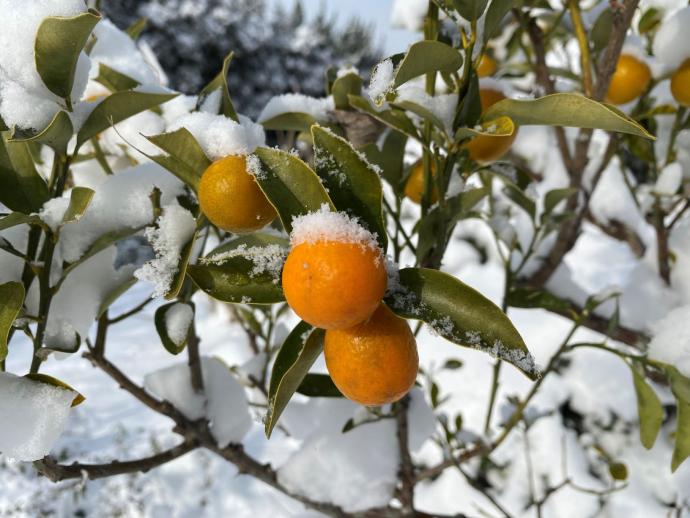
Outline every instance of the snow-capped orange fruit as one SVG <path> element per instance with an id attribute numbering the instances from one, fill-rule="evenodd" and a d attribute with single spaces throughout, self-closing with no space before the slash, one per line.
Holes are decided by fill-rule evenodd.
<path id="1" fill-rule="evenodd" d="M 480 163 L 489 163 L 498 160 L 509 150 L 517 135 L 517 128 L 516 128 L 512 135 L 504 136 L 492 136 L 480 135 L 472 139 L 467 146 L 472 159 Z M 488 88 L 480 88 L 480 98 L 482 113 L 486 111 L 492 105 L 506 98 L 504 94 L 496 89 Z"/>
<path id="2" fill-rule="evenodd" d="M 403 397 L 413 386 L 417 375 L 419 362 L 415 338 L 407 322 L 393 313 L 387 306 L 381 304 L 367 321 L 346 329 L 326 331 L 324 341 L 324 351 L 328 371 L 334 383 L 343 394 L 351 400 L 366 406 L 376 406 L 394 402 Z"/>
<path id="3" fill-rule="evenodd" d="M 285 297 L 289 305 L 298 316 L 315 327 L 326 329 L 342 329 L 351 327 L 369 318 L 381 302 L 387 286 L 387 276 L 382 252 L 378 247 L 368 242 L 343 242 L 326 238 L 315 242 L 303 242 L 293 247 L 289 253 L 282 272 L 282 285 Z"/>
<path id="4" fill-rule="evenodd" d="M 620 57 L 610 83 L 606 96 L 606 101 L 613 104 L 625 104 L 641 96 L 647 89 L 651 80 L 651 71 L 648 65 L 636 57 L 629 54 L 624 54 Z"/>
<path id="5" fill-rule="evenodd" d="M 245 157 L 232 155 L 215 161 L 204 171 L 198 186 L 198 196 L 201 209 L 205 216 L 215 225 L 224 230 L 236 233 L 248 233 L 262 228 L 271 222 L 276 216 L 276 210 L 270 203 L 259 186 L 254 176 L 248 171 Z"/>
<path id="6" fill-rule="evenodd" d="M 492 57 L 487 54 L 482 54 L 476 70 L 477 74 L 480 78 L 492 76 L 496 72 L 497 68 L 497 63 Z"/>
<path id="7" fill-rule="evenodd" d="M 679 104 L 686 107 L 690 107 L 690 59 L 688 59 L 675 71 L 671 78 L 671 91 L 674 98 Z"/>
<path id="8" fill-rule="evenodd" d="M 405 185 L 404 193 L 408 199 L 420 205 L 424 191 L 424 169 L 422 161 L 420 159 L 412 168 Z M 433 186 L 430 198 L 432 203 L 435 203 L 438 199 L 438 190 L 434 184 L 431 185 Z M 435 176 L 435 166 L 432 161 L 431 168 L 432 175 Z"/>

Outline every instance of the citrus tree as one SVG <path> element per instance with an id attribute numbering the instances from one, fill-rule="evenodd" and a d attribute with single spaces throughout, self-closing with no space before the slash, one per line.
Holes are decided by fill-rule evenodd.
<path id="1" fill-rule="evenodd" d="M 425 516 L 415 501 L 415 489 L 454 469 L 502 515 L 542 509 L 561 489 L 595 493 L 601 500 L 625 486 L 627 467 L 600 447 L 598 461 L 611 475 L 608 488 L 584 489 L 568 478 L 533 489 L 524 509 L 506 509 L 487 479 L 498 469 L 497 451 L 541 418 L 533 403 L 545 385 L 584 349 L 596 349 L 627 365 L 631 377 L 617 389 L 636 394 L 640 443 L 652 449 L 665 422 L 674 421 L 672 471 L 690 455 L 690 382 L 686 344 L 673 349 L 689 313 L 680 299 L 666 312 L 661 300 L 684 283 L 684 255 L 673 250 L 673 231 L 685 224 L 689 203 L 683 180 L 683 132 L 689 129 L 690 47 L 673 44 L 688 17 L 687 6 L 674 13 L 640 9 L 636 0 L 583 7 L 575 0 L 556 8 L 541 2 L 431 0 L 419 22 L 424 38 L 378 64 L 367 81 L 354 69 L 327 69 L 323 99 L 294 94 L 272 98 L 256 122 L 237 113 L 227 83 L 233 54 L 218 64 L 219 74 L 195 98 L 162 87 L 150 60 L 135 45 L 140 23 L 123 32 L 77 1 L 9 7 L 15 16 L 0 40 L 0 203 L 0 265 L 0 410 L 4 422 L 17 424 L 0 432 L 0 452 L 27 462 L 51 480 L 98 478 L 151 470 L 196 449 L 206 449 L 310 509 L 332 516 Z M 289 462 L 283 467 L 261 462 L 242 446 L 255 414 L 263 420 L 266 442 L 290 433 L 292 422 L 283 422 L 295 401 L 348 398 L 362 407 L 327 443 L 332 448 L 374 425 L 396 447 L 384 450 L 394 476 L 385 489 L 348 500 L 329 492 L 328 472 L 320 472 L 315 458 L 304 453 L 302 471 L 315 469 L 318 484 Z M 140 402 L 173 422 L 178 444 L 153 456 L 102 463 L 61 463 L 49 452 L 74 406 L 99 395 L 79 392 L 79 378 L 59 380 L 49 374 L 55 358 L 79 353 Z M 653 273 L 644 286 L 658 287 L 661 323 L 649 328 L 631 318 L 627 304 L 640 292 L 575 290 L 566 256 L 577 246 L 587 224 L 624 243 L 640 259 L 652 242 Z M 484 429 L 471 432 L 445 407 L 434 367 L 419 368 L 425 329 L 461 348 L 440 370 L 459 373 L 468 348 L 487 354 L 493 364 Z M 152 299 L 158 304 L 152 319 L 166 352 L 187 359 L 148 374 L 142 385 L 109 358 L 108 330 L 142 312 Z M 231 368 L 204 352 L 198 305 L 209 297 L 225 307 L 252 347 L 251 367 Z M 444 262 L 460 238 L 501 267 L 503 293 L 497 304 L 444 269 Z M 510 308 L 562 315 L 571 328 L 540 366 L 508 314 Z M 600 181 L 612 166 L 626 180 L 622 184 L 652 234 L 641 237 L 631 221 L 598 219 L 591 206 Z M 512 148 L 532 127 L 547 127 L 552 144 L 551 162 L 539 166 Z M 420 407 L 431 415 L 435 462 L 422 461 L 411 455 Z M 507 398 L 509 413 L 497 416 L 501 380 L 511 368 L 528 382 L 527 392 Z M 152 287 L 150 298 L 115 316 L 110 307 L 140 282 Z M 565 182 L 555 186 L 544 179 L 548 168 L 563 170 Z M 555 65 L 550 57 L 562 47 L 577 57 Z M 481 241 L 462 233 L 469 226 L 481 233 Z M 596 331 L 581 341 L 580 329 Z"/>

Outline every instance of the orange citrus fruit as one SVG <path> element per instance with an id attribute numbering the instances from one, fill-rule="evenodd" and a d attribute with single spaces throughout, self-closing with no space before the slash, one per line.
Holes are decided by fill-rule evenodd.
<path id="1" fill-rule="evenodd" d="M 651 72 L 648 65 L 634 56 L 625 54 L 620 57 L 610 83 L 606 96 L 606 101 L 613 104 L 625 104 L 641 96 L 646 90 L 651 80 Z"/>
<path id="2" fill-rule="evenodd" d="M 282 285 L 285 297 L 289 305 L 298 316 L 313 326 L 325 329 L 344 329 L 360 323 L 370 317 L 381 301 L 386 290 L 387 280 L 383 254 L 380 249 L 367 243 L 345 242 L 324 239 L 313 242 L 303 242 L 293 247 L 287 257 L 282 274 Z"/>
<path id="3" fill-rule="evenodd" d="M 687 59 L 681 66 L 672 76 L 671 81 L 671 92 L 676 101 L 683 106 L 690 107 L 690 59 Z"/>
<path id="4" fill-rule="evenodd" d="M 269 224 L 276 216 L 276 212 L 262 191 L 253 175 L 247 171 L 246 157 L 232 155 L 213 162 L 204 172 L 198 185 L 198 195 L 201 209 L 204 214 L 213 224 L 222 229 L 236 233 L 245 233 L 255 231 Z"/>
<path id="5" fill-rule="evenodd" d="M 497 68 L 497 63 L 492 57 L 487 54 L 482 54 L 476 70 L 477 74 L 480 78 L 485 77 L 491 76 L 496 72 Z"/>
<path id="6" fill-rule="evenodd" d="M 516 138 L 517 132 L 517 127 L 511 136 L 492 136 L 480 135 L 472 139 L 468 144 L 468 148 L 471 158 L 480 163 L 488 163 L 497 160 L 507 152 Z M 504 94 L 497 90 L 489 88 L 482 88 L 480 91 L 480 100 L 483 113 L 492 105 L 506 98 Z"/>
<path id="7" fill-rule="evenodd" d="M 324 341 L 324 351 L 328 371 L 338 389 L 348 398 L 363 405 L 374 406 L 386 404 L 398 400 L 406 394 L 414 384 L 417 375 L 419 363 L 416 342 L 407 322 L 393 313 L 389 308 L 381 303 L 369 320 L 347 329 L 326 331 Z"/>
<path id="8" fill-rule="evenodd" d="M 420 205 L 423 196 L 424 188 L 424 169 L 422 161 L 420 159 L 412 168 L 409 176 L 406 182 L 404 190 L 405 195 L 412 201 Z M 438 200 L 438 190 L 434 184 L 433 186 L 430 199 L 433 204 Z M 435 176 L 435 166 L 432 161 L 431 167 L 432 175 Z"/>

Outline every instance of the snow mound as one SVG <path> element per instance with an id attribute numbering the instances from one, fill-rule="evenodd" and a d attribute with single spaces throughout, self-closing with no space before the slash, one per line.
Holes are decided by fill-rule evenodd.
<path id="1" fill-rule="evenodd" d="M 56 232 L 62 221 L 70 202 L 69 198 L 64 197 L 47 200 L 38 215 L 43 222 L 50 227 L 53 232 Z"/>
<path id="2" fill-rule="evenodd" d="M 16 376 L 10 373 L 0 372 L 0 421 L 4 424 L 0 429 L 0 452 L 9 458 L 21 461 L 32 461 L 40 459 L 48 454 L 53 444 L 66 426 L 72 402 L 76 395 L 74 391 Z"/>
<path id="3" fill-rule="evenodd" d="M 343 212 L 332 212 L 327 204 L 323 204 L 319 210 L 308 214 L 294 217 L 292 221 L 293 230 L 290 236 L 290 242 L 293 247 L 303 243 L 308 243 L 312 244 L 317 242 L 332 241 L 347 243 L 361 244 L 372 249 L 377 249 L 376 235 L 363 228 L 356 219 Z"/>
<path id="4" fill-rule="evenodd" d="M 676 161 L 665 166 L 659 174 L 654 187 L 654 192 L 660 195 L 674 195 L 680 187 L 683 179 L 683 172 L 681 164 Z"/>
<path id="5" fill-rule="evenodd" d="M 375 101 L 393 90 L 394 74 L 394 66 L 391 59 L 387 59 L 377 64 L 372 72 L 369 87 L 369 95 L 371 99 Z"/>
<path id="6" fill-rule="evenodd" d="M 265 134 L 262 126 L 241 115 L 238 123 L 222 115 L 216 115 L 198 112 L 190 114 L 179 119 L 168 130 L 174 131 L 183 127 L 190 131 L 197 140 L 209 159 L 216 160 L 231 155 L 247 155 L 252 153 L 256 148 L 265 145 Z"/>
<path id="7" fill-rule="evenodd" d="M 182 250 L 187 242 L 191 239 L 196 229 L 196 221 L 193 215 L 186 209 L 176 204 L 164 206 L 156 227 L 148 227 L 145 233 L 157 256 L 146 263 L 134 273 L 136 278 L 151 282 L 154 286 L 154 296 L 162 296 L 169 290 L 179 266 Z"/>
<path id="8" fill-rule="evenodd" d="M 243 388 L 233 376 L 227 366 L 216 358 L 202 357 L 201 362 L 205 393 L 195 393 L 192 387 L 189 366 L 185 363 L 176 365 L 148 374 L 144 381 L 146 389 L 159 398 L 168 401 L 180 410 L 187 418 L 195 420 L 206 416 L 210 422 L 210 430 L 221 448 L 231 443 L 240 443 L 253 424 L 248 408 L 247 399 Z"/>
<path id="9" fill-rule="evenodd" d="M 165 326 L 168 337 L 178 346 L 183 344 L 187 338 L 194 315 L 193 309 L 189 304 L 181 303 L 176 303 L 168 309 L 165 314 Z"/>
<path id="10" fill-rule="evenodd" d="M 669 14 L 657 31 L 653 44 L 653 51 L 655 56 L 665 65 L 674 69 L 678 68 L 686 59 L 690 58 L 690 31 L 687 30 L 690 25 L 690 6 L 687 6 Z"/>
<path id="11" fill-rule="evenodd" d="M 332 97 L 322 98 L 318 98 L 296 93 L 291 93 L 273 97 L 266 105 L 257 119 L 261 123 L 283 114 L 294 112 L 308 114 L 318 121 L 326 121 L 329 119 L 328 112 L 335 109 L 334 101 Z"/>
<path id="12" fill-rule="evenodd" d="M 690 328 L 687 323 L 690 319 L 690 305 L 684 305 L 673 310 L 652 325 L 652 339 L 649 345 L 649 354 L 650 358 L 675 366 L 683 375 L 690 377 Z"/>

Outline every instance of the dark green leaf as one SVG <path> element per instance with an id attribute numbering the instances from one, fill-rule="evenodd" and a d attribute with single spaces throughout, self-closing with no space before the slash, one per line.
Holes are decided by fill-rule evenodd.
<path id="1" fill-rule="evenodd" d="M 338 389 L 328 374 L 307 374 L 302 381 L 297 390 L 298 393 L 311 397 L 343 397 L 342 393 Z"/>
<path id="2" fill-rule="evenodd" d="M 0 218 L 0 231 L 5 230 L 12 227 L 23 224 L 31 224 L 35 223 L 38 224 L 41 219 L 36 216 L 28 216 L 24 214 L 17 212 L 13 212 L 2 218 Z"/>
<path id="3" fill-rule="evenodd" d="M 604 9 L 597 18 L 590 32 L 590 36 L 589 38 L 592 43 L 593 51 L 596 53 L 606 47 L 611 37 L 611 33 L 613 28 L 613 14 L 611 9 Z"/>
<path id="4" fill-rule="evenodd" d="M 681 374 L 674 366 L 666 365 L 665 370 L 671 384 L 672 391 L 676 399 L 678 410 L 674 449 L 671 468 L 673 472 L 690 456 L 690 379 Z"/>
<path id="5" fill-rule="evenodd" d="M 0 285 L 0 361 L 4 361 L 8 353 L 8 336 L 13 323 L 20 311 L 23 305 L 25 293 L 23 284 L 19 282 L 8 282 Z"/>
<path id="6" fill-rule="evenodd" d="M 349 95 L 353 95 L 357 96 L 361 95 L 362 86 L 363 82 L 361 77 L 357 73 L 351 72 L 335 79 L 331 89 L 331 93 L 333 97 L 336 109 L 341 110 L 349 110 L 350 108 L 348 97 Z"/>
<path id="7" fill-rule="evenodd" d="M 537 290 L 521 289 L 512 289 L 508 295 L 508 304 L 510 307 L 523 308 L 540 308 L 560 313 L 571 311 L 572 304 L 566 300 L 557 297 L 551 293 Z"/>
<path id="8" fill-rule="evenodd" d="M 627 480 L 628 476 L 628 471 L 627 467 L 624 463 L 618 462 L 614 462 L 609 465 L 609 470 L 611 477 L 615 480 L 622 481 Z"/>
<path id="9" fill-rule="evenodd" d="M 103 63 L 99 63 L 99 74 L 95 79 L 95 81 L 101 84 L 112 92 L 116 92 L 130 90 L 140 85 L 138 81 L 129 76 L 109 67 Z"/>
<path id="10" fill-rule="evenodd" d="M 538 374 L 536 366 L 522 338 L 508 317 L 494 304 L 480 293 L 450 275 L 436 270 L 416 268 L 407 268 L 400 271 L 400 287 L 386 297 L 386 303 L 400 316 L 424 321 L 443 337 L 456 344 L 479 349 L 514 365 L 533 380 Z"/>
<path id="11" fill-rule="evenodd" d="M 335 209 L 327 192 L 316 174 L 298 157 L 288 152 L 273 148 L 258 148 L 254 153 L 260 161 L 262 172 L 255 176 L 261 188 L 276 209 L 283 225 L 288 233 L 292 230 L 292 218 L 319 210 L 323 204 L 327 204 L 330 208 Z"/>
<path id="12" fill-rule="evenodd" d="M 148 20 L 145 16 L 137 20 L 128 27 L 125 31 L 129 36 L 133 40 L 137 40 L 140 35 L 146 27 Z"/>
<path id="13" fill-rule="evenodd" d="M 36 68 L 41 78 L 48 89 L 56 95 L 64 99 L 69 99 L 71 95 L 77 63 L 80 54 L 95 25 L 100 21 L 100 15 L 93 10 L 73 17 L 47 17 L 41 23 L 36 34 L 34 49 Z"/>
<path id="14" fill-rule="evenodd" d="M 536 214 L 536 203 L 531 199 L 521 190 L 514 184 L 506 181 L 505 184 L 504 192 L 508 198 L 509 198 L 527 213 L 533 221 Z"/>
<path id="15" fill-rule="evenodd" d="M 31 155 L 28 142 L 5 142 L 0 135 L 0 202 L 12 210 L 28 214 L 39 211 L 43 205 L 50 197 L 47 185 L 36 169 Z"/>
<path id="16" fill-rule="evenodd" d="M 365 113 L 385 124 L 389 127 L 417 140 L 421 140 L 416 128 L 412 121 L 405 114 L 402 110 L 393 109 L 377 111 L 367 100 L 362 97 L 353 96 L 349 95 L 348 98 L 351 106 L 360 112 Z"/>
<path id="17" fill-rule="evenodd" d="M 640 374 L 634 366 L 631 366 L 631 370 L 637 399 L 638 410 L 640 425 L 640 438 L 641 442 L 645 448 L 651 449 L 655 442 L 662 424 L 663 423 L 664 413 L 663 407 L 657 395 L 650 385 L 645 381 L 644 376 Z"/>
<path id="18" fill-rule="evenodd" d="M 491 0 L 485 17 L 483 38 L 484 42 L 488 42 L 492 38 L 497 35 L 499 29 L 502 21 L 515 3 L 510 0 Z"/>
<path id="19" fill-rule="evenodd" d="M 219 113 L 239 123 L 239 120 L 231 99 L 228 87 L 227 78 L 229 67 L 235 53 L 230 52 L 223 61 L 223 65 L 219 74 L 200 92 L 197 104 L 197 107 L 202 106 L 207 97 L 216 91 L 220 89 L 221 99 Z"/>
<path id="20" fill-rule="evenodd" d="M 308 323 L 300 322 L 288 336 L 278 352 L 274 363 L 270 381 L 268 409 L 265 424 L 265 435 L 270 438 L 272 432 L 287 404 L 304 379 L 313 364 L 323 349 L 323 340 L 324 330 L 314 329 Z"/>
<path id="21" fill-rule="evenodd" d="M 549 214 L 553 211 L 560 202 L 567 199 L 572 195 L 578 192 L 578 189 L 574 188 L 560 188 L 558 189 L 553 189 L 546 193 L 544 200 L 544 213 Z"/>
<path id="22" fill-rule="evenodd" d="M 376 233 L 381 248 L 385 251 L 387 246 L 387 234 L 382 208 L 382 188 L 380 179 L 378 174 L 360 152 L 356 151 L 346 140 L 318 126 L 313 126 L 312 131 L 314 146 L 316 171 L 326 187 L 336 208 L 357 217 L 371 232 Z"/>
<path id="23" fill-rule="evenodd" d="M 184 245 L 181 251 L 177 269 L 173 277 L 170 287 L 163 297 L 167 300 L 171 300 L 177 297 L 183 286 L 186 276 L 187 271 L 198 233 L 198 227 L 191 239 Z M 197 226 L 201 222 L 197 219 Z"/>
<path id="24" fill-rule="evenodd" d="M 662 20 L 662 14 L 657 8 L 651 7 L 640 17 L 638 24 L 638 29 L 641 35 L 642 34 L 653 31 L 658 27 Z"/>
<path id="25" fill-rule="evenodd" d="M 453 0 L 453 3 L 456 9 L 461 16 L 468 21 L 475 21 L 481 17 L 487 6 L 488 0 Z"/>
<path id="26" fill-rule="evenodd" d="M 67 223 L 78 220 L 81 217 L 88 207 L 95 193 L 93 190 L 85 187 L 74 187 L 71 192 L 70 201 L 68 207 L 63 216 L 63 223 Z"/>
<path id="27" fill-rule="evenodd" d="M 444 43 L 434 40 L 424 40 L 412 44 L 399 64 L 395 72 L 395 76 L 393 87 L 396 88 L 416 77 L 434 72 L 444 72 L 451 73 L 456 71 L 462 66 L 463 60 L 462 55 L 454 48 Z"/>
<path id="28" fill-rule="evenodd" d="M 44 144 L 52 148 L 60 153 L 65 154 L 67 145 L 73 134 L 73 126 L 68 114 L 63 111 L 58 111 L 52 120 L 45 129 L 38 133 L 16 130 L 12 135 L 10 142 L 32 142 Z"/>
<path id="29" fill-rule="evenodd" d="M 151 158 L 168 170 L 189 186 L 196 192 L 202 175 L 211 163 L 195 138 L 186 128 L 181 128 L 173 132 L 146 137 L 150 141 L 167 153 L 170 156 L 151 156 Z"/>
<path id="30" fill-rule="evenodd" d="M 168 352 L 174 355 L 176 355 L 183 351 L 186 346 L 192 328 L 190 324 L 185 337 L 184 340 L 180 343 L 175 342 L 168 334 L 168 327 L 166 323 L 166 316 L 169 310 L 178 304 L 185 304 L 180 302 L 172 302 L 158 307 L 154 316 L 154 321 L 156 329 L 163 345 Z"/>
<path id="31" fill-rule="evenodd" d="M 389 129 L 383 141 L 382 149 L 379 149 L 377 144 L 369 144 L 362 148 L 361 150 L 370 162 L 377 165 L 381 168 L 383 177 L 389 184 L 393 188 L 396 193 L 401 194 L 403 187 L 402 181 L 404 162 L 404 151 L 408 137 L 402 133 L 393 129 Z"/>

